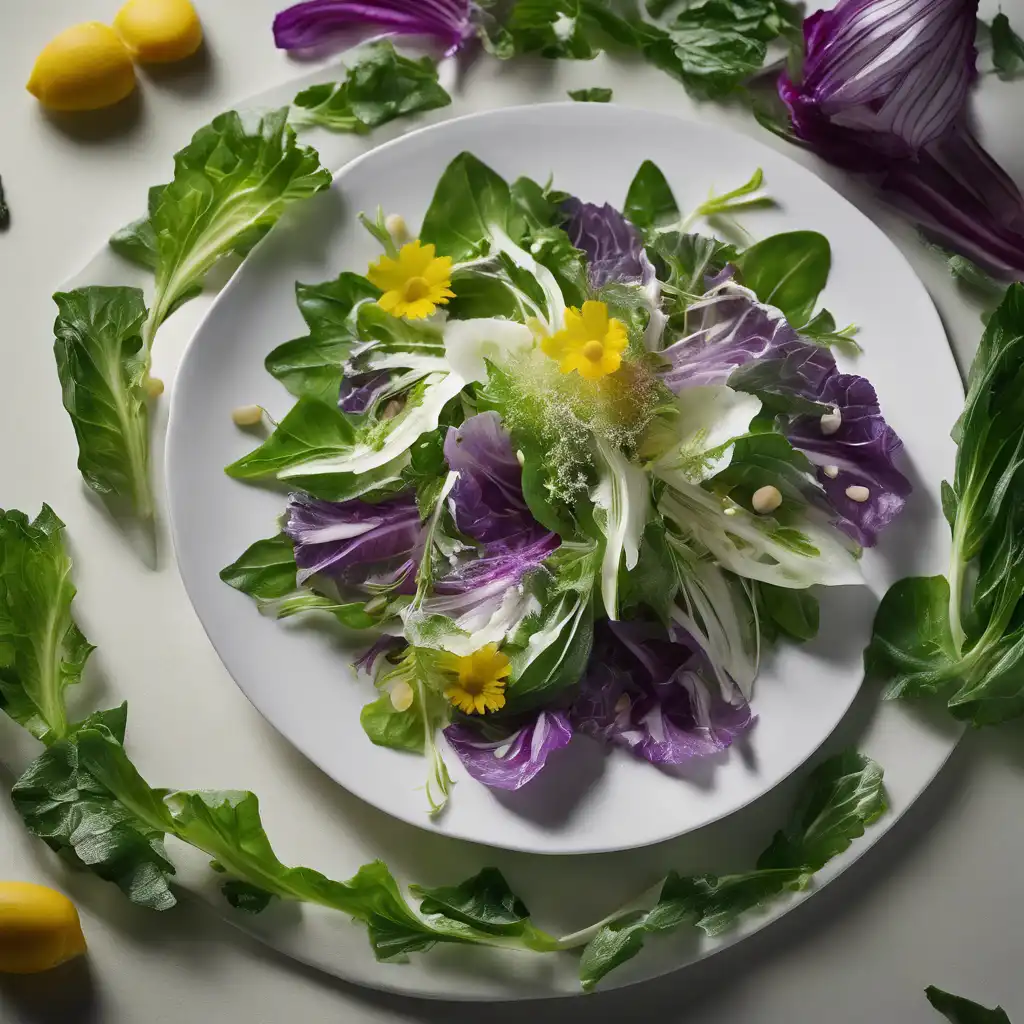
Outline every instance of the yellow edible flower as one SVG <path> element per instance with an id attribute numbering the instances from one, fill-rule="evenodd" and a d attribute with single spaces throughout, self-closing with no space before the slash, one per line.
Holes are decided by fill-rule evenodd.
<path id="1" fill-rule="evenodd" d="M 377 263 L 370 265 L 367 276 L 370 281 L 384 292 L 378 301 L 381 308 L 395 316 L 411 319 L 419 319 L 431 316 L 438 304 L 445 304 L 455 294 L 450 290 L 452 261 L 451 257 L 437 257 L 434 244 L 423 245 L 417 238 L 402 247 L 396 259 L 384 255 Z"/>
<path id="2" fill-rule="evenodd" d="M 575 307 L 565 310 L 565 328 L 541 340 L 542 352 L 559 361 L 561 372 L 568 374 L 575 371 L 588 380 L 597 380 L 619 369 L 628 340 L 625 325 L 617 319 L 608 317 L 608 306 L 603 302 L 591 300 L 585 302 L 580 310 Z"/>
<path id="3" fill-rule="evenodd" d="M 0 882 L 0 973 L 29 974 L 48 970 L 86 952 L 86 947 L 77 910 L 67 897 L 47 887 L 21 882 Z"/>
<path id="4" fill-rule="evenodd" d="M 511 670 L 510 660 L 499 651 L 496 644 L 490 644 L 467 656 L 445 655 L 442 659 L 442 667 L 457 675 L 457 680 L 445 689 L 444 694 L 457 708 L 467 714 L 480 714 L 501 709 L 505 703 L 505 681 Z"/>

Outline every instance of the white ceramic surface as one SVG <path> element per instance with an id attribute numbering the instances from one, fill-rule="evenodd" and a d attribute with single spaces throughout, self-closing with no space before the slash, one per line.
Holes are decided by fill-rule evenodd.
<path id="1" fill-rule="evenodd" d="M 898 251 L 874 225 L 810 172 L 760 144 L 720 128 L 618 106 L 559 104 L 506 110 L 452 121 L 407 136 L 348 164 L 329 192 L 302 206 L 254 252 L 215 304 L 188 347 L 173 394 L 166 456 L 171 519 L 181 575 L 203 624 L 231 674 L 260 711 L 303 752 L 348 790 L 394 817 L 446 835 L 510 849 L 546 853 L 584 853 L 641 846 L 684 833 L 733 812 L 776 785 L 808 758 L 842 718 L 860 687 L 862 651 L 878 597 L 890 581 L 910 572 L 942 572 L 945 527 L 933 497 L 951 462 L 948 428 L 962 395 L 953 364 L 946 356 L 942 327 L 926 293 Z M 354 680 L 350 654 L 336 634 L 296 622 L 279 623 L 260 616 L 248 598 L 223 585 L 216 574 L 251 542 L 274 533 L 282 493 L 229 480 L 222 468 L 255 445 L 255 438 L 231 425 L 230 410 L 257 401 L 279 418 L 293 400 L 262 368 L 267 351 L 304 331 L 293 297 L 294 281 L 322 281 L 345 269 L 362 270 L 376 245 L 356 224 L 356 213 L 380 204 L 418 223 L 444 165 L 466 148 L 510 179 L 523 173 L 541 181 L 553 174 L 558 187 L 592 201 L 620 203 L 640 161 L 651 158 L 664 170 L 683 209 L 697 205 L 711 190 L 735 187 L 760 165 L 778 209 L 748 214 L 743 225 L 756 237 L 799 228 L 819 229 L 833 242 L 833 270 L 823 301 L 841 321 L 856 320 L 866 352 L 854 367 L 874 382 L 887 417 L 908 446 L 907 468 L 918 489 L 905 516 L 863 563 L 868 586 L 822 592 L 822 634 L 805 648 L 783 647 L 765 664 L 754 695 L 759 721 L 746 743 L 677 777 L 578 737 L 535 783 L 515 795 L 497 795 L 466 776 L 453 753 L 446 756 L 457 783 L 446 814 L 433 821 L 426 815 L 423 760 L 371 745 L 359 727 L 358 710 L 373 696 L 369 682 Z M 908 388 L 918 366 L 935 365 L 927 391 Z"/>

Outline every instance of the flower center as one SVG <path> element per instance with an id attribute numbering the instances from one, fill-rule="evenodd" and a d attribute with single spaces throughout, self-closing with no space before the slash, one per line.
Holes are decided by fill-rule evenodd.
<path id="1" fill-rule="evenodd" d="M 404 300 L 407 302 L 415 302 L 426 298 L 430 293 L 430 285 L 426 279 L 422 277 L 413 277 L 406 282 L 404 288 Z"/>
<path id="2" fill-rule="evenodd" d="M 582 355 L 589 360 L 596 362 L 600 360 L 604 354 L 604 344 L 599 340 L 594 339 L 587 342 L 582 348 Z"/>
<path id="3" fill-rule="evenodd" d="M 467 695 L 474 697 L 480 695 L 484 692 L 487 680 L 475 675 L 471 675 L 459 680 L 460 687 L 465 691 Z"/>

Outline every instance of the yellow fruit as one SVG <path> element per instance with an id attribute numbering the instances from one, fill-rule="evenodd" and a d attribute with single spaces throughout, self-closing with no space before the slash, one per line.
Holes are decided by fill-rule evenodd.
<path id="1" fill-rule="evenodd" d="M 144 63 L 163 63 L 181 60 L 195 52 L 202 43 L 203 36 L 201 24 L 194 8 L 189 0 L 128 0 L 114 18 L 114 28 L 137 61 Z"/>
<path id="2" fill-rule="evenodd" d="M 26 87 L 45 106 L 56 111 L 78 111 L 99 109 L 116 103 L 128 96 L 135 88 L 135 74 L 130 54 L 113 29 L 97 22 L 89 22 L 74 26 L 57 35 L 39 54 Z"/>
<path id="3" fill-rule="evenodd" d="M 24 882 L 0 882 L 0 973 L 27 974 L 45 971 L 86 952 L 86 945 L 76 908 L 67 897 L 49 888 Z"/>

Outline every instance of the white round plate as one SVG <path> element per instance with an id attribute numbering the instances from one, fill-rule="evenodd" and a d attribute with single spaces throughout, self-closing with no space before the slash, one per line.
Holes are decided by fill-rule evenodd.
<path id="1" fill-rule="evenodd" d="M 300 206 L 252 254 L 219 297 L 186 351 L 174 391 L 168 433 L 167 470 L 172 528 L 181 574 L 196 610 L 228 670 L 255 706 L 301 751 L 350 792 L 396 818 L 445 835 L 524 852 L 571 854 L 619 850 L 656 843 L 729 815 L 775 786 L 811 756 L 841 720 L 861 686 L 862 654 L 878 598 L 891 581 L 906 574 L 942 572 L 945 526 L 934 497 L 953 460 L 946 433 L 963 394 L 937 315 L 924 289 L 898 251 L 874 225 L 812 173 L 759 143 L 715 126 L 613 105 L 557 104 L 472 115 L 412 133 L 353 161 L 337 175 L 332 190 Z M 755 238 L 794 228 L 820 230 L 833 244 L 833 269 L 822 300 L 841 322 L 856 321 L 865 352 L 850 368 L 874 382 L 887 418 L 906 443 L 904 466 L 916 488 L 905 515 L 864 559 L 866 587 L 821 590 L 822 626 L 818 639 L 802 648 L 784 645 L 764 663 L 752 703 L 760 719 L 747 738 L 723 755 L 673 775 L 581 737 L 552 759 L 542 776 L 516 794 L 495 793 L 468 777 L 451 751 L 445 755 L 456 784 L 447 811 L 436 820 L 427 816 L 424 759 L 371 745 L 359 725 L 359 711 L 374 695 L 368 680 L 357 679 L 350 662 L 366 641 L 300 621 L 279 622 L 260 616 L 250 599 L 220 582 L 218 572 L 255 540 L 275 534 L 284 493 L 231 480 L 222 469 L 256 445 L 255 437 L 232 426 L 230 411 L 256 401 L 279 419 L 294 401 L 262 366 L 270 349 L 305 332 L 294 299 L 294 283 L 327 281 L 343 270 L 363 271 L 379 247 L 357 223 L 357 213 L 383 207 L 417 225 L 445 166 L 462 150 L 471 151 L 509 180 L 524 174 L 591 201 L 620 205 L 641 161 L 651 159 L 663 169 L 683 210 L 697 206 L 710 191 L 735 188 L 759 166 L 778 208 L 746 214 L 742 224 Z M 915 386 L 927 366 L 928 388 Z"/>

